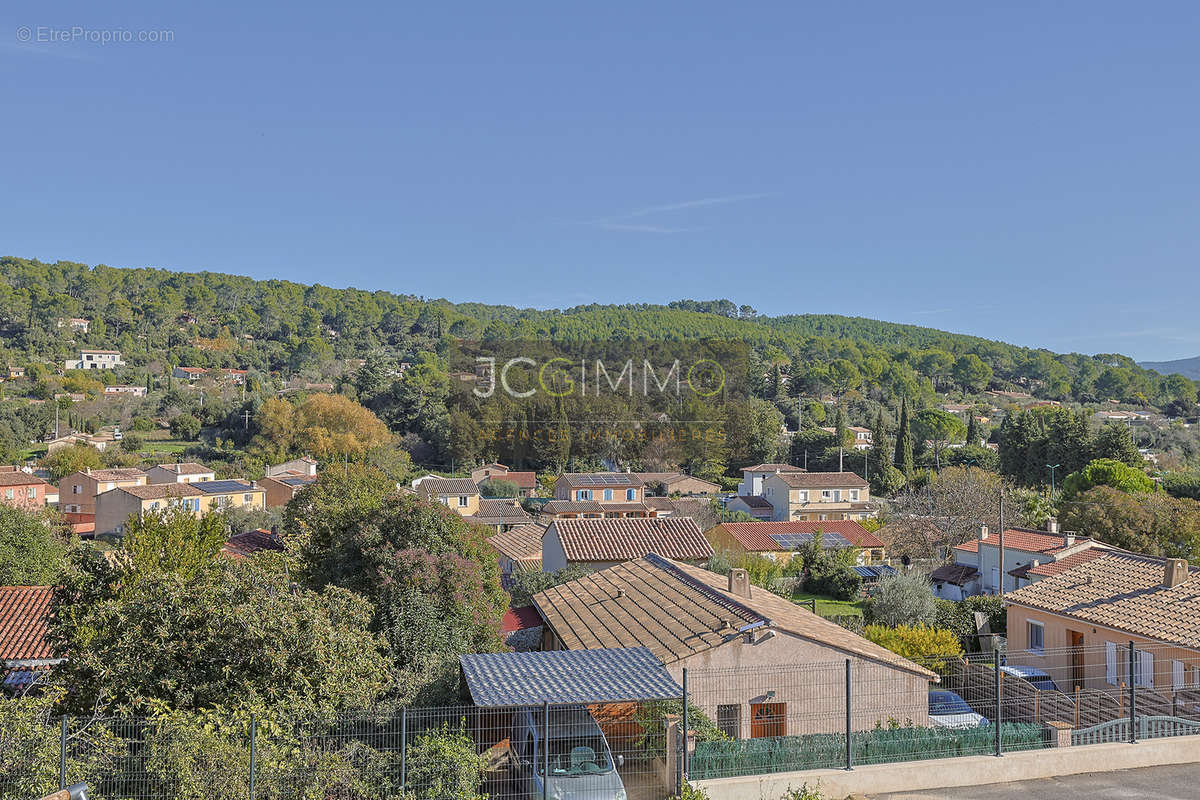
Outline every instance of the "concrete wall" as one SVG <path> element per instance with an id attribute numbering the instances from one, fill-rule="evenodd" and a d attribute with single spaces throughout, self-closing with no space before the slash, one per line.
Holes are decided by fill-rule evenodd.
<path id="1" fill-rule="evenodd" d="M 141 500 L 117 488 L 100 494 L 96 497 L 94 505 L 95 511 L 95 531 L 96 535 L 115 533 L 119 528 L 123 529 L 130 517 L 139 515 L 141 510 Z"/>
<path id="2" fill-rule="evenodd" d="M 542 543 L 542 569 L 546 572 L 555 572 L 566 567 L 566 555 L 556 528 L 552 523 L 543 536 Z"/>
<path id="3" fill-rule="evenodd" d="M 1134 744 L 1120 743 L 1046 749 L 1006 754 L 1002 757 L 977 756 L 862 766 L 852 770 L 828 769 L 696 781 L 695 785 L 704 789 L 712 800 L 781 800 L 790 788 L 798 788 L 806 782 L 810 788 L 819 785 L 824 797 L 839 798 L 856 793 L 872 796 L 879 794 L 914 792 L 954 787 L 966 787 L 1069 775 L 1200 762 L 1200 737 L 1186 736 L 1145 741 Z"/>

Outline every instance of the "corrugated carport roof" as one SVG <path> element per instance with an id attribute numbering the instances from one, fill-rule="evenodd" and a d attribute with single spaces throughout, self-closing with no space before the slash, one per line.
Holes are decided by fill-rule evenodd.
<path id="1" fill-rule="evenodd" d="M 479 707 L 496 708 L 551 704 L 578 704 L 676 699 L 682 697 L 682 690 L 647 647 L 633 647 L 574 651 L 474 654 L 460 656 L 461 668 L 474 704 Z"/>

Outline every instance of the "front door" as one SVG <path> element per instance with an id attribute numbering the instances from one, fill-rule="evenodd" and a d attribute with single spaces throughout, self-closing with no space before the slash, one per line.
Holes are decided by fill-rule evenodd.
<path id="1" fill-rule="evenodd" d="M 786 703 L 757 703 L 751 705 L 751 738 L 781 737 L 786 735 Z"/>
<path id="2" fill-rule="evenodd" d="M 1083 688 L 1085 679 L 1083 644 L 1084 646 L 1084 637 L 1082 632 L 1073 631 L 1069 631 L 1071 646 L 1071 671 L 1072 688 L 1077 687 Z"/>

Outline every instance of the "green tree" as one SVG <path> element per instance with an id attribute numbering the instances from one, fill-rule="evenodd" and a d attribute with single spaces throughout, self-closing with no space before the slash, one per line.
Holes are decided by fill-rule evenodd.
<path id="1" fill-rule="evenodd" d="M 1135 467 L 1142 465 L 1144 461 L 1134 441 L 1130 428 L 1122 424 L 1108 423 L 1101 427 L 1097 432 L 1093 442 L 1092 451 L 1092 459 L 1113 459 Z"/>
<path id="2" fill-rule="evenodd" d="M 70 539 L 70 531 L 55 518 L 44 512 L 39 513 L 0 503 L 0 586 L 52 585 L 65 563 L 65 557 Z"/>
<path id="3" fill-rule="evenodd" d="M 499 478 L 487 478 L 479 484 L 479 489 L 481 494 L 486 497 L 505 498 L 516 498 L 520 496 L 520 488 L 516 483 Z"/>
<path id="4" fill-rule="evenodd" d="M 941 470 L 941 451 L 949 443 L 960 439 L 965 435 L 966 429 L 962 422 L 955 416 L 939 409 L 927 409 L 920 412 L 914 419 L 913 426 L 915 433 L 919 438 L 932 442 L 934 447 L 936 468 Z"/>
<path id="5" fill-rule="evenodd" d="M 1194 500 L 1172 497 L 1164 493 L 1144 494 L 1130 494 L 1108 486 L 1096 486 L 1061 504 L 1059 519 L 1064 529 L 1084 532 L 1097 540 L 1136 552 L 1157 556 L 1185 558 L 1194 562 L 1200 561 L 1200 503 Z"/>
<path id="6" fill-rule="evenodd" d="M 466 730 L 464 719 L 453 729 L 447 721 L 442 727 L 419 735 L 407 749 L 408 785 L 416 787 L 413 796 L 418 800 L 483 800 L 487 797 L 480 790 L 486 765 L 486 759 L 478 753 L 474 742 Z"/>
<path id="7" fill-rule="evenodd" d="M 104 464 L 100 453 L 93 447 L 78 443 L 68 447 L 61 447 L 50 453 L 42 459 L 41 466 L 49 471 L 50 481 L 56 483 L 67 475 L 89 469 L 100 469 Z"/>
<path id="8" fill-rule="evenodd" d="M 894 463 L 903 473 L 906 481 L 911 482 L 914 471 L 914 464 L 913 443 L 907 403 L 907 399 L 902 399 L 901 411 L 897 436 Z"/>
<path id="9" fill-rule="evenodd" d="M 1127 493 L 1150 492 L 1154 490 L 1154 484 L 1144 471 L 1113 459 L 1094 459 L 1080 471 L 1069 474 L 1063 481 L 1063 498 L 1068 500 L 1096 486 L 1108 486 Z"/>
<path id="10" fill-rule="evenodd" d="M 931 625 L 936 619 L 936 605 L 927 579 L 918 575 L 898 574 L 882 579 L 868 605 L 868 615 L 871 622 L 890 627 L 902 625 Z"/>
<path id="11" fill-rule="evenodd" d="M 197 417 L 189 413 L 183 413 L 173 418 L 170 423 L 171 434 L 173 438 L 181 440 L 195 440 L 199 435 L 201 427 L 201 422 Z"/>
<path id="12" fill-rule="evenodd" d="M 582 568 L 575 566 L 569 566 L 554 572 L 522 572 L 514 575 L 510 591 L 512 599 L 511 603 L 514 608 L 519 608 L 531 605 L 533 595 L 557 586 L 586 576 L 589 572 Z"/>
<path id="13" fill-rule="evenodd" d="M 970 353 L 959 357 L 955 362 L 952 371 L 953 378 L 962 388 L 964 392 L 975 393 L 986 389 L 993 376 L 993 370 L 977 355 Z"/>

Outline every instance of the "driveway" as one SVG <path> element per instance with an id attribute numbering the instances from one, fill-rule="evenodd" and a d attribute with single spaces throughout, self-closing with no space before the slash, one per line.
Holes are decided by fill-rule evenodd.
<path id="1" fill-rule="evenodd" d="M 869 800 L 1064 800 L 1068 798 L 1085 798 L 1089 800 L 1194 800 L 1200 796 L 1200 765 L 1185 765 L 1157 767 L 1033 780 L 1020 782 L 917 792 L 905 792 L 871 796 Z"/>

